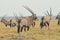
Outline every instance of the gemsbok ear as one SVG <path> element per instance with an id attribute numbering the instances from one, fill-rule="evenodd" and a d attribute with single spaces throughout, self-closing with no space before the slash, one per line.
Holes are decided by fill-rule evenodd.
<path id="1" fill-rule="evenodd" d="M 29 7 L 25 6 L 22 6 L 29 11 L 33 16 L 34 14 L 34 13 Z"/>

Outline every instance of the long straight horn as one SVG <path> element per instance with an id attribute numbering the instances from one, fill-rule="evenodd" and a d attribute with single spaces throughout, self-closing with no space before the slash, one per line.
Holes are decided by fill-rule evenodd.
<path id="1" fill-rule="evenodd" d="M 19 14 L 20 18 L 23 18 L 23 13 L 22 15 L 19 11 Z"/>
<path id="2" fill-rule="evenodd" d="M 50 7 L 50 16 L 52 16 L 52 9 Z"/>
<path id="3" fill-rule="evenodd" d="M 34 13 L 29 7 L 25 6 L 22 6 L 29 11 L 33 16 L 34 14 Z"/>
<path id="4" fill-rule="evenodd" d="M 18 18 L 17 14 L 14 12 L 13 11 L 14 17 Z"/>
<path id="5" fill-rule="evenodd" d="M 57 14 L 58 16 L 60 13 L 60 12 Z"/>
<path id="6" fill-rule="evenodd" d="M 8 15 L 5 14 L 1 19 L 2 22 L 3 18 L 5 20 L 4 18 Z"/>
<path id="7" fill-rule="evenodd" d="M 4 18 L 8 15 L 6 13 L 2 18 Z"/>
<path id="8" fill-rule="evenodd" d="M 48 16 L 50 15 L 48 11 L 46 11 Z"/>

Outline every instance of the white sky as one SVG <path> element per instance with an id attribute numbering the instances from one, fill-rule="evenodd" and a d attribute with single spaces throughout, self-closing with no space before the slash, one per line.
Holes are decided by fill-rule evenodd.
<path id="1" fill-rule="evenodd" d="M 48 8 L 52 8 L 52 14 L 54 15 L 58 15 L 56 14 L 60 11 L 60 7 L 59 3 L 60 5 L 60 0 L 0 0 L 0 16 L 5 16 L 3 15 L 10 16 L 14 16 L 13 12 L 16 12 L 17 14 L 18 15 L 22 14 L 24 16 L 30 16 L 32 14 L 24 8 L 22 7 L 23 5 L 27 6 L 31 9 L 32 9 L 34 13 L 38 16 L 44 15 L 44 12 L 47 12 L 45 11 L 50 9 Z M 20 13 L 21 14 L 19 14 L 19 13 Z"/>

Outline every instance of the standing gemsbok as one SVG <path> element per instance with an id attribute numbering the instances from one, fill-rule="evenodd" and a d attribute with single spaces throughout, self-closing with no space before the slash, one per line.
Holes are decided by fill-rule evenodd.
<path id="1" fill-rule="evenodd" d="M 40 24 L 41 28 L 43 28 L 43 27 L 48 25 L 48 30 L 49 28 L 50 21 L 52 18 L 51 19 L 52 15 L 52 9 L 50 7 L 50 12 L 47 11 L 47 14 L 45 13 L 46 16 L 44 16 L 40 19 L 42 20 Z"/>
<path id="2" fill-rule="evenodd" d="M 26 6 L 22 6 L 29 11 L 32 15 L 27 17 L 21 18 L 20 27 L 21 25 L 21 33 L 24 27 L 25 32 L 27 27 L 27 31 L 28 31 L 31 25 L 34 24 L 35 25 L 34 19 L 35 21 L 37 18 L 36 14 L 34 14 L 34 13 L 31 9 Z"/>

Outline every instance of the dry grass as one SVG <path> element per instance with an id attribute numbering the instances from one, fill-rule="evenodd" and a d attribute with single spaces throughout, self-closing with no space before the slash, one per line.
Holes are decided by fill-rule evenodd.
<path id="1" fill-rule="evenodd" d="M 57 20 L 53 20 L 55 19 L 51 20 L 49 28 L 49 30 L 46 28 L 48 27 L 41 29 L 39 25 L 40 23 L 40 21 L 36 21 L 36 23 L 35 27 L 31 27 L 30 30 L 31 31 L 24 32 L 24 31 L 18 34 L 17 31 L 17 26 L 15 27 L 10 28 L 8 25 L 6 28 L 4 24 L 0 22 L 0 40 L 18 40 L 18 36 L 19 37 L 23 40 L 60 40 L 60 26 L 58 25 L 57 24 Z"/>

